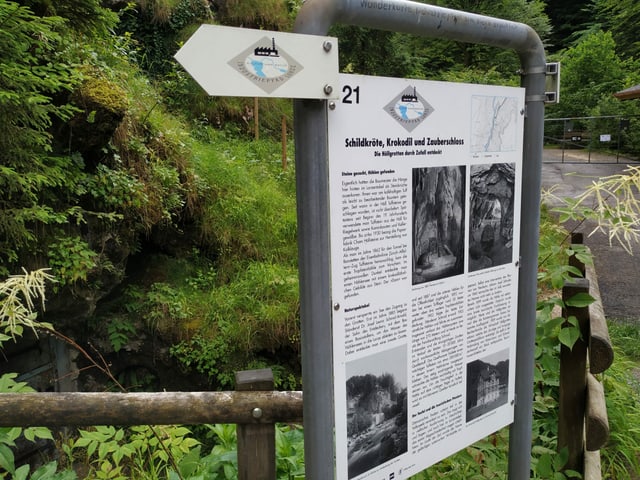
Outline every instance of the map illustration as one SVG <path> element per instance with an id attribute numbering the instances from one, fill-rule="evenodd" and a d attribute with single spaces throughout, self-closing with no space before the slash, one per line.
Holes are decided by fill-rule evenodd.
<path id="1" fill-rule="evenodd" d="M 276 78 L 286 74 L 289 70 L 288 62 L 282 58 L 262 58 L 251 55 L 245 60 L 245 67 L 253 74 L 261 78 Z"/>
<path id="2" fill-rule="evenodd" d="M 472 121 L 471 130 L 471 152 L 501 152 L 514 151 L 517 146 L 517 135 L 519 120 L 517 99 L 513 97 L 497 96 L 473 96 L 471 110 Z"/>

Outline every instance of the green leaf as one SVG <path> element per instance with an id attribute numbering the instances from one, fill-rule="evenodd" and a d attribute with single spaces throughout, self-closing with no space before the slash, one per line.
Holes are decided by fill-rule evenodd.
<path id="1" fill-rule="evenodd" d="M 577 293 L 569 299 L 565 301 L 565 305 L 572 307 L 587 307 L 596 300 L 593 297 L 587 293 Z"/>
<path id="2" fill-rule="evenodd" d="M 535 465 L 535 469 L 538 477 L 544 479 L 551 479 L 553 471 L 552 468 L 552 460 L 550 454 L 544 454 L 539 457 L 537 464 Z"/>
<path id="3" fill-rule="evenodd" d="M 13 453 L 9 447 L 4 444 L 0 443 L 0 467 L 5 469 L 8 472 L 12 474 L 15 472 L 15 466 L 14 461 L 15 461 Z"/>
<path id="4" fill-rule="evenodd" d="M 561 343 L 566 346 L 570 349 L 572 349 L 577 340 L 580 338 L 580 330 L 575 327 L 572 326 L 568 327 L 563 327 L 560 332 L 558 338 Z"/>
<path id="5" fill-rule="evenodd" d="M 237 474 L 237 472 L 233 465 L 225 464 L 223 467 L 224 473 L 227 480 L 232 480 L 236 478 Z"/>
<path id="6" fill-rule="evenodd" d="M 569 451 L 567 447 L 565 447 L 561 449 L 561 451 L 556 456 L 554 460 L 554 466 L 555 470 L 561 470 L 567 462 L 569 457 Z"/>
<path id="7" fill-rule="evenodd" d="M 564 473 L 567 478 L 576 478 L 580 479 L 582 478 L 582 474 L 579 472 L 572 470 L 565 470 Z"/>
<path id="8" fill-rule="evenodd" d="M 30 472 L 30 467 L 28 464 L 24 465 L 23 465 L 17 469 L 15 471 L 12 477 L 15 480 L 27 480 L 29 472 Z"/>
<path id="9" fill-rule="evenodd" d="M 36 470 L 32 475 L 30 480 L 43 480 L 52 478 L 55 474 L 57 469 L 57 462 L 53 461 L 46 464 Z"/>

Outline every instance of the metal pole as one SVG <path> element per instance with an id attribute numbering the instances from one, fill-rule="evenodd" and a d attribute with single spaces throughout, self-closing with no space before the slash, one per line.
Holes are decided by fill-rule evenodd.
<path id="1" fill-rule="evenodd" d="M 523 180 L 521 211 L 521 232 L 520 243 L 521 265 L 518 294 L 518 316 L 516 350 L 516 375 L 515 384 L 516 402 L 513 422 L 510 431 L 508 478 L 512 480 L 529 479 L 530 475 L 534 374 L 534 361 L 537 291 L 538 245 L 539 235 L 542 163 L 544 136 L 544 115 L 545 79 L 546 61 L 542 46 L 534 50 L 519 52 L 523 71 L 522 85 L 526 90 L 526 113 L 524 129 Z"/>
<path id="2" fill-rule="evenodd" d="M 524 24 L 403 0 L 306 0 L 297 15 L 294 32 L 326 36 L 331 24 L 340 23 L 513 49 L 519 54 L 523 72 L 523 85 L 526 89 L 526 113 L 524 139 L 523 185 L 521 219 L 521 267 L 519 285 L 515 420 L 510 432 L 509 478 L 516 480 L 530 477 L 531 439 L 539 210 L 544 120 L 546 62 L 543 45 L 533 29 Z M 303 363 L 306 475 L 309 480 L 323 480 L 334 478 L 333 425 L 332 405 L 331 305 L 329 277 L 330 259 L 328 217 L 328 174 L 326 102 L 296 100 L 294 109 L 295 119 L 299 243 Z"/>
<path id="3" fill-rule="evenodd" d="M 565 147 L 565 139 L 564 137 L 566 133 L 566 124 L 567 120 L 565 119 L 563 122 L 563 133 L 562 152 L 562 163 L 564 163 Z"/>
<path id="4" fill-rule="evenodd" d="M 296 149 L 296 174 L 301 322 L 302 376 L 304 396 L 303 411 L 305 435 L 305 469 L 307 480 L 325 480 L 334 478 L 333 399 L 333 388 L 330 279 L 329 214 L 328 193 L 329 189 L 328 138 L 326 100 L 295 100 L 294 105 L 295 124 L 294 129 Z"/>
<path id="5" fill-rule="evenodd" d="M 622 124 L 622 117 L 619 117 L 618 120 L 617 144 L 616 159 L 616 163 L 619 163 L 620 150 L 621 144 Z"/>

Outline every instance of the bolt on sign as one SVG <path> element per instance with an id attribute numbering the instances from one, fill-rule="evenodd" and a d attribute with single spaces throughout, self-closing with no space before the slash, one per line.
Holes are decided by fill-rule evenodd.
<path id="1" fill-rule="evenodd" d="M 209 95 L 226 96 L 332 99 L 337 98 L 338 54 L 338 43 L 337 38 L 209 25 L 202 25 L 187 41 L 174 57 Z"/>

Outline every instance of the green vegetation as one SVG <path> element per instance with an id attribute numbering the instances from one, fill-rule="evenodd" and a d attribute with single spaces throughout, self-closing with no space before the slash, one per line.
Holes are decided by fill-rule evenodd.
<path id="1" fill-rule="evenodd" d="M 79 463 L 89 466 L 89 478 L 125 480 L 129 479 L 140 480 L 161 478 L 189 480 L 210 479 L 230 480 L 238 478 L 237 451 L 236 425 L 203 425 L 205 433 L 202 442 L 194 439 L 190 430 L 184 427 L 155 427 L 145 426 L 126 429 L 110 427 L 96 427 L 90 430 L 79 430 L 79 437 L 63 445 L 69 465 Z M 276 429 L 277 479 L 292 480 L 303 478 L 303 440 L 302 429 L 280 425 Z"/>
<path id="2" fill-rule="evenodd" d="M 44 310 L 46 282 L 52 281 L 52 277 L 44 270 L 38 270 L 33 272 L 26 272 L 20 275 L 11 276 L 0 283 L 0 348 L 6 342 L 15 341 L 25 333 L 25 328 L 37 334 L 36 328 L 50 329 L 50 325 L 37 321 L 37 301 Z M 27 479 L 30 472 L 30 465 L 16 466 L 15 457 L 12 449 L 16 447 L 16 440 L 23 435 L 26 440 L 33 442 L 37 439 L 46 439 L 53 440 L 53 436 L 48 429 L 40 427 L 32 427 L 25 429 L 18 427 L 1 427 L 0 432 L 0 474 L 2 478 Z M 17 373 L 5 373 L 0 376 L 0 393 L 25 393 L 35 391 L 25 383 L 16 381 Z M 59 475 L 55 473 L 57 469 L 57 462 L 51 462 L 35 471 L 31 478 L 48 478 L 65 479 L 76 478 L 65 473 Z"/>
<path id="3" fill-rule="evenodd" d="M 55 328 L 82 345 L 98 337 L 103 358 L 122 363 L 147 340 L 169 353 L 170 367 L 203 380 L 209 388 L 231 388 L 235 370 L 272 367 L 278 389 L 300 389 L 295 183 L 294 167 L 283 169 L 279 136 L 283 116 L 291 131 L 293 110 L 288 100 L 260 100 L 260 141 L 250 139 L 255 115 L 253 99 L 211 98 L 171 59 L 176 50 L 202 22 L 288 31 L 301 4 L 299 0 L 237 1 L 147 0 L 125 3 L 90 0 L 0 0 L 0 277 L 8 279 L 0 283 L 0 343 L 17 340 L 26 329 Z M 632 115 L 640 115 L 637 103 L 613 100 L 610 94 L 640 82 L 634 26 L 640 10 L 633 0 L 570 1 L 566 9 L 539 0 L 461 1 L 433 2 L 437 4 L 532 24 L 562 65 L 562 104 L 548 108 L 548 117 L 583 115 L 630 115 L 631 122 L 623 143 L 638 151 L 640 131 Z M 0 477 L 76 479 L 70 466 L 84 464 L 94 478 L 236 478 L 234 427 L 218 425 L 203 428 L 167 427 L 161 429 L 96 427 L 60 442 L 67 457 L 35 470 L 15 464 L 11 448 L 21 433 L 28 439 L 52 437 L 46 429 L 0 429 Z M 512 51 L 336 25 L 331 33 L 340 36 L 341 70 L 348 72 L 454 81 L 517 85 L 519 61 Z M 553 312 L 560 303 L 554 292 L 573 270 L 565 265 L 568 254 L 585 258 L 585 251 L 568 248 L 565 230 L 543 211 L 535 381 L 533 470 L 535 478 L 566 478 L 573 474 L 560 472 L 566 456 L 555 451 L 559 347 L 576 341 L 576 327 Z M 603 376 L 613 434 L 610 445 L 603 453 L 607 478 L 625 479 L 638 465 L 638 382 L 628 374 L 636 369 L 638 331 L 613 324 L 612 336 L 623 343 L 613 368 Z M 508 432 L 502 431 L 461 451 L 416 478 L 505 478 Z M 625 240 L 635 235 L 637 171 L 630 171 L 628 184 L 617 178 L 595 186 L 600 199 L 615 191 L 628 194 L 617 203 L 601 202 L 594 208 L 577 199 L 559 211 L 562 219 L 597 216 L 610 222 L 604 227 L 613 238 Z M 282 425 L 277 433 L 279 479 L 302 478 L 302 430 Z M 164 388 L 157 376 L 157 371 L 116 372 L 118 377 L 98 379 L 106 385 L 118 380 L 129 389 Z M 0 391 L 29 391 L 10 374 L 0 377 Z M 51 278 L 47 309 L 44 313 L 44 286 Z"/>

